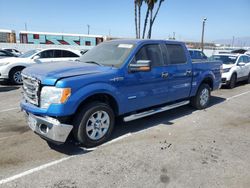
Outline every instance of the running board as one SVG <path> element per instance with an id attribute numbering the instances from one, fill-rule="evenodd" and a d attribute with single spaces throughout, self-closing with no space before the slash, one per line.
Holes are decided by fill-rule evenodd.
<path id="1" fill-rule="evenodd" d="M 169 110 L 182 106 L 186 105 L 190 103 L 190 101 L 183 101 L 178 103 L 177 103 L 158 108 L 143 112 L 137 114 L 133 114 L 129 116 L 123 118 L 124 121 L 126 122 L 138 119 L 144 117 L 152 115 L 158 113 Z"/>

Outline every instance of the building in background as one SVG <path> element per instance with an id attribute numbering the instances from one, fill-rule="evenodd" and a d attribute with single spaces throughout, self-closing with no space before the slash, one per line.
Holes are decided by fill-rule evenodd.
<path id="1" fill-rule="evenodd" d="M 20 39 L 20 43 L 31 44 L 44 44 L 63 45 L 67 45 L 86 46 L 95 46 L 100 43 L 107 39 L 105 38 L 107 37 L 100 35 L 91 35 L 77 34 L 57 33 L 40 32 L 24 31 L 20 31 L 19 34 Z"/>
<path id="2" fill-rule="evenodd" d="M 16 43 L 16 34 L 14 30 L 12 30 L 0 29 L 0 43 Z"/>

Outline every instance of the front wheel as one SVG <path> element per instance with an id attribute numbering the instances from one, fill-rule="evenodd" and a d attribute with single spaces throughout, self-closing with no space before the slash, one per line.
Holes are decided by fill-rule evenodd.
<path id="1" fill-rule="evenodd" d="M 232 89 L 236 86 L 237 78 L 236 74 L 233 74 L 231 77 L 231 78 L 228 85 L 229 88 Z"/>
<path id="2" fill-rule="evenodd" d="M 115 120 L 115 116 L 113 111 L 110 107 L 110 106 L 104 103 L 100 102 L 95 102 L 88 104 L 80 111 L 79 111 L 74 119 L 74 124 L 73 122 L 74 127 L 73 130 L 75 138 L 78 142 L 84 146 L 89 147 L 93 147 L 99 145 L 103 143 L 108 139 L 112 132 L 114 125 Z"/>
<path id="3" fill-rule="evenodd" d="M 22 68 L 15 68 L 11 70 L 9 76 L 9 78 L 12 84 L 19 85 L 21 85 L 23 81 L 22 80 L 21 71 L 24 69 Z"/>
<path id="4" fill-rule="evenodd" d="M 199 88 L 197 92 L 196 96 L 195 96 L 191 99 L 191 103 L 195 108 L 200 109 L 198 110 L 204 109 L 208 106 L 210 99 L 211 94 L 211 90 L 208 84 L 202 84 Z"/>

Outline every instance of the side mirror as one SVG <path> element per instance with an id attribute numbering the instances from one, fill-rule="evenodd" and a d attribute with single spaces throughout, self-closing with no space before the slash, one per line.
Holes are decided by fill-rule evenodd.
<path id="1" fill-rule="evenodd" d="M 151 70 L 151 61 L 149 60 L 139 60 L 135 63 L 137 64 L 130 64 L 129 67 L 129 71 L 132 72 L 146 72 Z"/>
<path id="2" fill-rule="evenodd" d="M 32 58 L 35 60 L 37 60 L 41 57 L 37 55 Z"/>
<path id="3" fill-rule="evenodd" d="M 244 62 L 240 62 L 239 61 L 238 66 L 245 66 L 245 63 Z"/>

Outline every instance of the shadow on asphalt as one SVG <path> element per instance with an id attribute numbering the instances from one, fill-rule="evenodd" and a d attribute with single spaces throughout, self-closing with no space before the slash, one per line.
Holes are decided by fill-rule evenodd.
<path id="1" fill-rule="evenodd" d="M 151 128 L 157 126 L 160 124 L 162 124 L 167 126 L 175 124 L 172 121 L 179 118 L 192 114 L 192 113 L 197 110 L 195 109 L 189 105 L 186 105 L 181 107 L 164 112 L 163 112 L 153 115 L 136 120 L 129 122 L 124 122 L 123 123 L 122 118 L 117 119 L 115 128 L 111 137 L 108 141 L 110 141 L 128 133 L 134 133 Z M 68 155 L 79 155 L 84 154 L 90 152 L 90 151 L 85 149 L 79 145 L 78 145 L 71 140 L 68 141 L 68 142 L 62 145 L 56 145 L 48 143 L 48 144 L 51 148 L 52 149 L 65 154 Z M 211 99 L 209 107 L 219 104 L 226 100 L 227 99 L 219 97 L 213 96 L 211 96 Z"/>
<path id="2" fill-rule="evenodd" d="M 69 141 L 62 145 L 58 145 L 48 142 L 47 143 L 50 148 L 58 152 L 63 153 L 67 155 L 80 155 L 85 154 L 91 151 L 92 150 L 87 150 L 84 148 L 78 146 L 80 145 L 77 145 L 74 141 L 70 140 Z"/>
<path id="3" fill-rule="evenodd" d="M 235 88 L 240 87 L 246 85 L 247 85 L 249 84 L 245 81 L 239 81 L 241 82 L 237 82 L 235 86 Z M 222 85 L 221 89 L 226 89 L 230 90 L 231 89 L 226 86 L 226 85 Z"/>
<path id="4" fill-rule="evenodd" d="M 21 87 L 15 86 L 7 86 L 5 87 L 0 87 L 0 93 L 3 92 L 9 92 L 10 91 L 19 89 Z"/>

